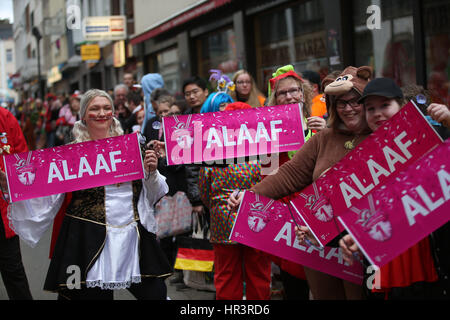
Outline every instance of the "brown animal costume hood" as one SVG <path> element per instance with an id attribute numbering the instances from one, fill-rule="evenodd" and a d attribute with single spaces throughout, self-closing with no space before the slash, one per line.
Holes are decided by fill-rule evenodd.
<path id="1" fill-rule="evenodd" d="M 342 72 L 334 81 L 330 83 L 329 79 L 325 78 L 322 82 L 322 84 L 325 88 L 324 90 L 325 94 L 329 95 L 338 96 L 348 93 L 351 89 L 355 89 L 361 96 L 364 89 L 370 80 L 372 76 L 372 68 L 368 66 L 363 66 L 358 68 L 350 66 L 345 69 Z"/>

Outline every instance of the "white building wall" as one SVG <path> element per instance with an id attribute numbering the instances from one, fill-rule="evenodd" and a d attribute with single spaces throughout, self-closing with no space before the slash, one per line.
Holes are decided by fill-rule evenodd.
<path id="1" fill-rule="evenodd" d="M 206 0 L 170 0 L 166 1 L 156 0 L 134 0 L 134 13 L 135 31 L 135 35 L 138 35 L 150 29 L 154 28 L 189 9 L 197 6 L 208 1 Z"/>

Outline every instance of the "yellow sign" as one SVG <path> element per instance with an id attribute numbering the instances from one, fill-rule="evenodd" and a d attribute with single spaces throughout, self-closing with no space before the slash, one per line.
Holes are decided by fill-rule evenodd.
<path id="1" fill-rule="evenodd" d="M 82 45 L 80 49 L 82 61 L 94 60 L 99 61 L 101 56 L 100 52 L 100 48 L 98 44 L 90 44 L 88 45 Z"/>

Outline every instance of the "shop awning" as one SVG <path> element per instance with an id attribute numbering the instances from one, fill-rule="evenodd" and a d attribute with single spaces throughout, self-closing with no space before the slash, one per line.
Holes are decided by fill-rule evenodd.
<path id="1" fill-rule="evenodd" d="M 148 30 L 143 33 L 132 38 L 130 41 L 131 45 L 135 45 L 154 37 L 162 33 L 184 24 L 198 17 L 216 9 L 222 6 L 231 2 L 233 0 L 213 0 L 202 4 L 198 6 L 187 10 L 174 17 L 168 21 L 165 21 L 155 27 L 152 27 Z"/>

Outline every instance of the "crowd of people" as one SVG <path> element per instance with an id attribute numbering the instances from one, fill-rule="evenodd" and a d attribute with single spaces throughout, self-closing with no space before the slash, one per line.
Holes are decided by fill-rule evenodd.
<path id="1" fill-rule="evenodd" d="M 75 91 L 68 97 L 48 93 L 44 99 L 28 99 L 18 107 L 12 105 L 0 115 L 0 129 L 7 135 L 10 154 L 138 132 L 145 137 L 147 146 L 144 156 L 145 176 L 142 180 L 28 200 L 8 205 L 5 198 L 0 199 L 3 222 L 0 226 L 0 266 L 6 289 L 11 299 L 32 299 L 21 260 L 18 236 L 34 246 L 55 219 L 60 221 L 53 231 L 51 261 L 44 288 L 58 293 L 58 299 L 112 299 L 112 289 L 128 289 L 137 299 L 166 299 L 167 292 L 164 280 L 173 273 L 171 280 L 180 291 L 185 287 L 182 270 L 174 270 L 177 251 L 177 238 L 185 234 L 160 239 L 156 237 L 155 207 L 162 196 L 182 192 L 189 199 L 193 214 L 204 216 L 210 227 L 210 238 L 214 251 L 214 284 L 217 300 L 267 300 L 273 298 L 273 281 L 278 278 L 282 283 L 282 298 L 288 300 L 445 298 L 450 289 L 450 255 L 448 223 L 382 268 L 382 286 L 375 291 L 229 240 L 244 189 L 270 198 L 286 200 L 313 182 L 398 111 L 408 100 L 414 100 L 444 140 L 449 137 L 450 113 L 448 106 L 432 103 L 426 90 L 419 86 L 398 87 L 391 78 L 374 78 L 371 67 L 350 67 L 329 74 L 322 79 L 315 71 L 297 72 L 291 64 L 274 70 L 266 95 L 259 90 L 253 77 L 247 70 L 239 70 L 230 78 L 217 72 L 208 80 L 195 76 L 183 81 L 182 95 L 174 95 L 165 88 L 160 74 L 147 74 L 137 83 L 132 74 L 125 74 L 122 82 L 109 92 L 93 89 L 83 92 Z M 275 175 L 261 169 L 271 166 L 256 160 L 224 165 L 203 165 L 195 164 L 167 166 L 165 156 L 162 118 L 168 116 L 213 112 L 290 104 L 302 104 L 302 121 L 306 143 L 300 150 L 278 154 L 280 167 Z M 327 245 L 340 247 L 348 264 L 359 249 L 349 234 L 341 234 Z M 79 265 L 84 276 L 81 288 L 67 289 L 67 267 L 71 265 Z M 307 227 L 296 228 L 297 239 L 303 244 L 315 241 Z M 7 194 L 3 161 L 0 176 L 2 194 Z M 329 85 L 345 77 L 350 85 L 337 87 Z"/>

